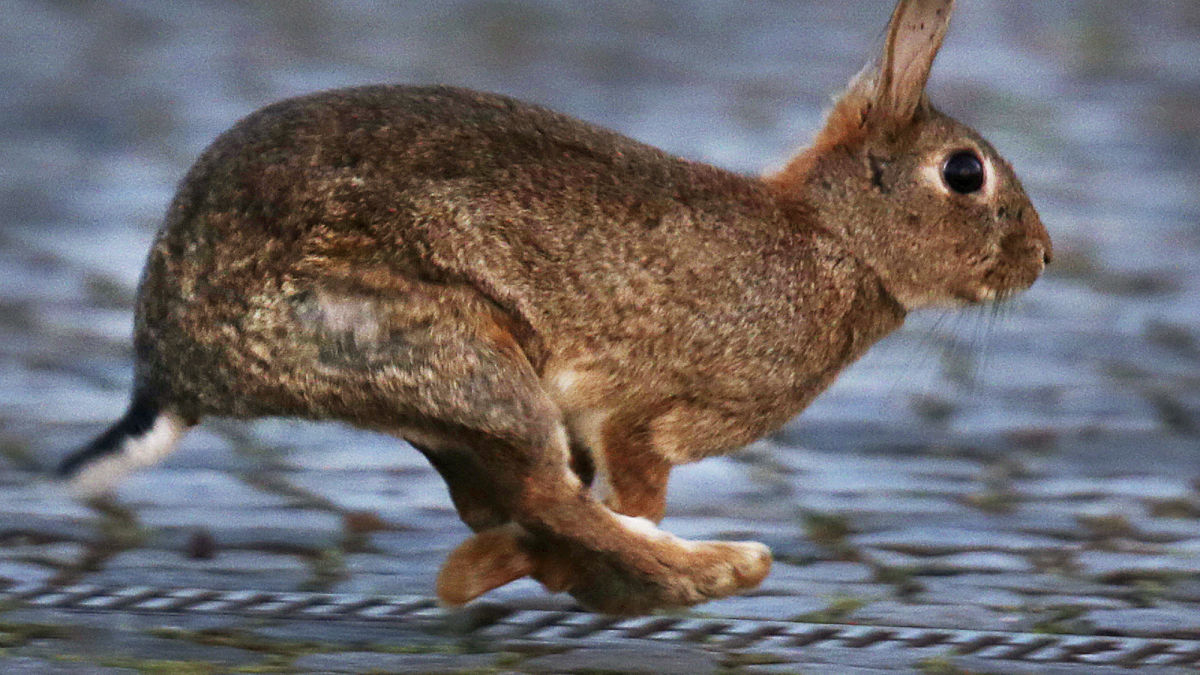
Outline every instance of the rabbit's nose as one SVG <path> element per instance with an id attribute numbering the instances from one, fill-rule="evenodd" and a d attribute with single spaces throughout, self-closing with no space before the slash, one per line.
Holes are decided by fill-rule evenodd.
<path id="1" fill-rule="evenodd" d="M 1049 265 L 1053 259 L 1053 254 L 1051 238 L 1035 209 L 1031 206 L 1021 211 L 1027 234 L 1041 250 L 1041 259 L 1044 265 Z"/>
<path id="2" fill-rule="evenodd" d="M 1043 266 L 1047 266 L 1052 262 L 1054 255 L 1053 257 L 1052 245 L 1048 233 L 1047 234 L 1043 228 L 1044 237 L 1039 243 L 1042 250 L 1042 256 Z"/>

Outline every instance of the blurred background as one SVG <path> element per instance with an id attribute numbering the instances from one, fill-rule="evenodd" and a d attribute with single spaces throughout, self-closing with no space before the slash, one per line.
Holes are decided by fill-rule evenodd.
<path id="1" fill-rule="evenodd" d="M 30 487 L 57 458 L 123 412 L 130 380 L 131 302 L 141 264 L 175 185 L 203 147 L 238 118 L 274 100 L 321 89 L 377 82 L 444 83 L 511 94 L 592 121 L 686 157 L 753 174 L 779 165 L 817 130 L 827 104 L 879 45 L 891 2 L 710 1 L 508 2 L 482 0 L 225 2 L 8 0 L 0 14 L 0 480 L 0 510 L 44 535 L 42 543 L 0 534 L 0 547 L 35 546 L 7 554 L 0 578 L 133 580 L 145 567 L 170 568 L 193 584 L 286 584 L 260 543 L 275 536 L 293 545 L 282 554 L 302 559 L 296 581 L 336 589 L 429 591 L 437 559 L 463 535 L 436 480 L 415 453 L 389 440 L 330 426 L 281 422 L 205 425 L 162 467 L 133 478 L 118 495 L 155 535 L 124 548 L 91 535 L 94 515 L 48 489 Z M 736 458 L 715 459 L 682 471 L 673 488 L 670 526 L 691 537 L 743 532 L 769 540 L 783 559 L 852 561 L 980 572 L 952 554 L 986 549 L 1000 556 L 982 570 L 1101 575 L 1127 563 L 1085 556 L 1093 551 L 1148 556 L 1135 570 L 1196 560 L 1200 538 L 1200 123 L 1200 4 L 1192 0 L 962 0 L 929 86 L 934 104 L 980 130 L 1012 162 L 1055 241 L 1055 263 L 1030 292 L 1000 312 L 923 312 L 879 346 L 788 428 Z M 274 573 L 248 581 L 221 567 L 189 567 L 188 545 L 206 527 L 219 548 L 256 550 Z M 342 529 L 376 531 L 430 532 L 428 540 L 372 538 L 376 559 L 340 546 Z M 912 523 L 960 529 L 926 551 L 894 543 L 921 540 Z M 988 531 L 1050 536 L 1039 548 L 980 543 Z M 291 509 L 289 530 L 279 535 L 276 508 Z M 818 534 L 851 547 L 810 548 Z M 1118 518 L 1116 531 L 1088 525 L 1098 518 Z M 427 554 L 423 564 L 400 566 L 400 557 Z"/>
<path id="2" fill-rule="evenodd" d="M 129 333 L 128 299 L 152 236 L 176 183 L 203 147 L 238 118 L 273 100 L 321 89 L 374 82 L 445 83 L 511 94 L 606 126 L 684 156 L 752 174 L 777 166 L 812 136 L 829 101 L 877 47 L 891 7 L 888 2 L 511 2 L 467 0 L 436 2 L 92 2 L 12 0 L 0 20 L 0 254 L 0 309 L 52 331 L 91 333 L 123 346 Z M 1055 241 L 1056 263 L 1032 292 L 995 320 L 967 312 L 918 314 L 908 329 L 849 375 L 863 386 L 841 386 L 806 417 L 849 415 L 854 425 L 880 417 L 887 427 L 914 410 L 963 428 L 1024 426 L 1020 415 L 1051 416 L 1073 428 L 1165 424 L 1189 432 L 1200 400 L 1184 362 L 1192 356 L 1200 306 L 1196 254 L 1200 235 L 1200 5 L 1189 0 L 1075 2 L 963 1 L 929 87 L 936 104 L 982 131 L 1016 167 Z M 94 371 L 107 390 L 71 413 L 105 420 L 120 412 L 128 376 L 125 358 Z M 977 377 L 1018 392 L 1014 403 L 969 387 Z M 0 410 L 41 408 L 44 401 L 8 398 Z M 839 405 L 840 399 L 857 395 L 863 406 Z M 876 385 L 902 395 L 876 397 Z M 996 368 L 977 368 L 993 354 Z"/>

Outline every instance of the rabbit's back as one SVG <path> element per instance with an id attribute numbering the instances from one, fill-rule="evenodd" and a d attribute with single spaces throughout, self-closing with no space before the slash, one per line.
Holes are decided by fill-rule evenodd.
<path id="1" fill-rule="evenodd" d="M 151 258 L 139 308 L 139 353 L 187 353 L 192 366 L 245 377 L 247 360 L 277 369 L 295 332 L 289 324 L 314 284 L 351 283 L 355 293 L 402 294 L 407 282 L 470 286 L 501 311 L 535 367 L 604 373 L 600 396 L 668 397 L 703 388 L 711 398 L 755 406 L 764 425 L 781 423 L 831 378 L 849 353 L 856 353 L 900 321 L 900 311 L 884 301 L 876 280 L 825 233 L 785 214 L 762 182 L 667 154 L 617 134 L 507 97 L 449 88 L 368 87 L 321 94 L 269 106 L 238 124 L 214 143 L 184 180 Z M 878 315 L 830 336 L 829 317 L 843 316 L 856 304 L 886 309 Z M 212 401 L 239 400 L 234 391 L 212 391 Z"/>

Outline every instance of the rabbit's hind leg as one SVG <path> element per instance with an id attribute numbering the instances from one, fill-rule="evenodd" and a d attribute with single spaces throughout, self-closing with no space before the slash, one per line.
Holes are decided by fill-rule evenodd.
<path id="1" fill-rule="evenodd" d="M 498 507 L 498 499 L 485 471 L 474 454 L 456 447 L 450 442 L 439 439 L 433 441 L 429 434 L 407 430 L 400 434 L 425 456 L 441 476 L 446 484 L 452 501 L 462 521 L 474 531 L 478 532 L 506 524 L 511 518 Z"/>
<path id="2" fill-rule="evenodd" d="M 387 290 L 324 280 L 293 298 L 296 329 L 286 361 L 297 370 L 286 380 L 305 383 L 305 391 L 290 394 L 324 414 L 368 428 L 386 430 L 416 439 L 450 483 L 458 505 L 469 507 L 463 515 L 474 526 L 510 520 L 508 524 L 482 530 L 450 556 L 439 578 L 439 590 L 446 601 L 457 604 L 528 573 L 556 590 L 567 590 L 593 608 L 617 612 L 638 612 L 661 607 L 689 605 L 758 584 L 769 566 L 769 554 L 759 545 L 718 542 L 688 542 L 658 530 L 650 521 L 618 515 L 597 500 L 572 468 L 572 454 L 562 412 L 552 400 L 511 329 L 513 322 L 489 301 L 468 286 L 392 279 Z"/>
<path id="3" fill-rule="evenodd" d="M 512 369 L 533 370 L 521 347 L 504 326 L 509 321 L 497 307 L 469 286 L 424 281 L 362 268 L 357 276 L 345 273 L 296 282 L 283 311 L 289 344 L 278 349 L 272 362 L 288 369 L 272 378 L 272 382 L 303 383 L 302 389 L 263 386 L 272 401 L 285 401 L 284 413 L 290 408 L 320 411 L 318 415 L 401 436 L 424 455 L 445 481 L 460 518 L 475 531 L 507 523 L 511 519 L 499 495 L 515 486 L 503 485 L 492 464 L 505 460 L 479 452 L 490 438 L 526 438 L 563 432 L 555 428 L 558 411 L 540 396 L 540 385 L 509 373 Z"/>
<path id="4" fill-rule="evenodd" d="M 637 613 L 664 607 L 686 606 L 758 585 L 769 569 L 771 556 L 764 546 L 751 543 L 686 541 L 658 529 L 650 520 L 618 514 L 597 500 L 571 468 L 571 453 L 561 414 L 540 385 L 530 363 L 499 351 L 480 350 L 497 359 L 489 367 L 490 381 L 504 388 L 491 394 L 478 389 L 477 408 L 495 411 L 511 408 L 512 428 L 460 433 L 456 441 L 472 448 L 481 471 L 475 472 L 491 485 L 497 510 L 511 518 L 511 523 L 480 531 L 451 554 L 438 577 L 439 596 L 450 604 L 460 604 L 508 582 L 529 574 L 554 591 L 567 591 L 593 609 L 617 613 Z M 624 472 L 613 485 L 617 492 L 638 516 L 660 517 L 668 467 L 656 467 L 649 473 L 656 478 L 640 483 Z M 522 403 L 512 396 L 514 391 L 526 392 L 530 398 Z"/>

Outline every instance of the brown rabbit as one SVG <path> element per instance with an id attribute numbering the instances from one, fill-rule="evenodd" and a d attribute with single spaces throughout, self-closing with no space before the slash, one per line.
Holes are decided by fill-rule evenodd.
<path id="1" fill-rule="evenodd" d="M 760 543 L 688 542 L 659 530 L 670 468 L 728 451 L 778 428 L 808 404 L 839 372 L 918 307 L 937 303 L 997 301 L 1032 284 L 1050 257 L 1050 240 L 1010 167 L 979 134 L 932 108 L 923 90 L 952 9 L 952 0 L 899 0 L 879 59 L 851 83 L 812 145 L 775 176 L 747 177 L 679 158 L 572 118 L 506 97 L 444 87 L 373 86 L 322 93 L 270 105 L 237 124 L 206 151 L 182 182 L 148 260 L 136 308 L 136 385 L 127 416 L 61 467 L 86 488 L 99 489 L 128 468 L 156 461 L 204 416 L 285 416 L 337 420 L 403 437 L 423 452 L 445 479 L 460 516 L 476 533 L 447 560 L 437 583 L 442 600 L 455 605 L 527 574 L 599 611 L 637 612 L 696 603 L 757 585 L 769 571 L 770 553 Z"/>

